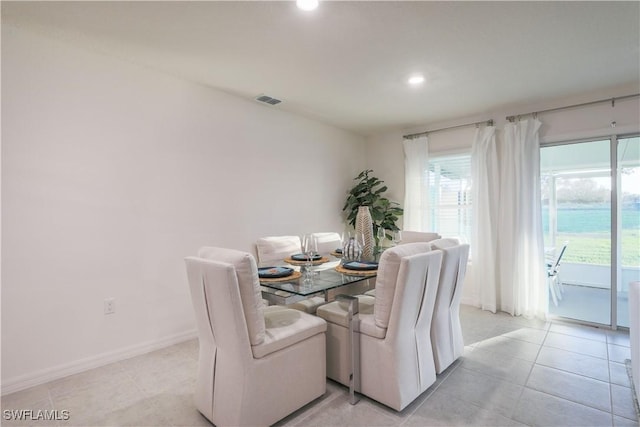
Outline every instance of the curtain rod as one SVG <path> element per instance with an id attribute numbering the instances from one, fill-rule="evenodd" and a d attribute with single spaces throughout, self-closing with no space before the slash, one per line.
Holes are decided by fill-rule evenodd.
<path id="1" fill-rule="evenodd" d="M 463 127 L 474 126 L 478 127 L 479 125 L 484 124 L 488 126 L 493 126 L 493 120 L 489 118 L 489 120 L 470 123 L 452 126 L 433 130 L 424 131 L 424 132 L 406 135 L 403 136 L 404 139 L 414 139 L 423 136 L 425 136 L 431 133 L 437 132 L 454 129 Z"/>
<path id="2" fill-rule="evenodd" d="M 507 121 L 511 122 L 524 116 L 528 116 L 532 115 L 535 117 L 539 114 L 544 113 L 563 110 L 568 109 L 588 106 L 607 102 L 611 102 L 613 108 L 616 100 L 621 100 L 640 96 L 640 92 L 635 94 L 610 98 L 566 106 L 547 109 L 522 114 L 507 116 L 506 119 Z"/>

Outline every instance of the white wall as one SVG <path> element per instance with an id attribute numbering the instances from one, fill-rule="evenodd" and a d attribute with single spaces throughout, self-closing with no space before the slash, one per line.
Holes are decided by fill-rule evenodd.
<path id="1" fill-rule="evenodd" d="M 497 138 L 499 143 L 507 116 L 520 114 L 638 93 L 639 88 L 635 85 L 631 85 L 587 94 L 576 97 L 555 100 L 551 102 L 532 104 L 523 104 L 499 111 L 480 113 L 476 116 L 383 133 L 369 137 L 367 147 L 367 165 L 378 173 L 379 177 L 389 184 L 394 192 L 392 198 L 403 203 L 404 199 L 404 158 L 402 144 L 402 135 L 493 119 L 497 128 Z M 540 131 L 541 144 L 592 138 L 608 137 L 613 134 L 619 135 L 640 132 L 640 98 L 636 97 L 624 100 L 617 100 L 613 109 L 610 103 L 602 103 L 585 107 L 564 110 L 540 114 L 538 117 L 542 123 Z M 429 145 L 430 153 L 435 155 L 447 153 L 470 151 L 476 127 L 470 126 L 429 134 Z M 478 290 L 471 278 L 471 265 L 466 278 L 462 303 L 471 304 L 477 300 Z M 611 127 L 611 121 L 616 121 L 616 127 Z"/>
<path id="2" fill-rule="evenodd" d="M 2 390 L 7 392 L 192 336 L 195 327 L 183 261 L 205 244 L 250 250 L 259 236 L 342 229 L 341 207 L 354 176 L 365 167 L 363 138 L 332 127 L 125 62 L 74 48 L 3 24 L 2 40 Z M 103 315 L 103 299 L 116 298 L 116 314 Z"/>

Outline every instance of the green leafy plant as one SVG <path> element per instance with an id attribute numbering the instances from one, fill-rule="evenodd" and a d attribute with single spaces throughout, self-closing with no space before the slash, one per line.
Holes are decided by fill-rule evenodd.
<path id="1" fill-rule="evenodd" d="M 396 223 L 403 214 L 403 210 L 397 202 L 393 202 L 382 195 L 388 189 L 384 182 L 376 177 L 372 176 L 373 170 L 363 170 L 354 180 L 358 182 L 349 190 L 345 204 L 342 210 L 347 213 L 347 221 L 351 226 L 355 227 L 357 213 L 359 206 L 368 206 L 372 217 L 374 235 L 376 239 L 376 244 L 379 244 L 377 236 L 378 228 L 383 227 L 386 232 L 390 232 L 400 230 Z M 392 237 L 387 233 L 387 239 Z"/>

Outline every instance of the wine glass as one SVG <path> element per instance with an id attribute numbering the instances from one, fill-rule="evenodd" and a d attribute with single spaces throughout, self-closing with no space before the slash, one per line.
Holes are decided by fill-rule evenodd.
<path id="1" fill-rule="evenodd" d="M 380 247 L 384 246 L 382 244 L 386 236 L 386 231 L 381 225 L 377 230 L 378 246 Z"/>
<path id="2" fill-rule="evenodd" d="M 392 237 L 392 241 L 394 245 L 395 245 L 399 244 L 402 240 L 402 234 L 401 230 L 395 230 L 397 231 L 393 231 Z"/>
<path id="3" fill-rule="evenodd" d="M 307 239 L 311 236 L 307 234 L 303 234 L 301 237 L 301 250 L 302 254 L 305 254 L 306 252 L 306 245 Z"/>
<path id="4" fill-rule="evenodd" d="M 349 228 L 345 227 L 341 234 L 342 240 L 343 245 L 344 245 L 349 242 L 349 241 L 351 237 L 355 237 L 355 233 L 354 230 Z"/>
<path id="5" fill-rule="evenodd" d="M 313 257 L 318 254 L 317 237 L 312 234 L 304 236 L 303 243 L 303 252 L 307 259 L 306 265 L 307 271 L 310 275 L 315 275 L 317 272 L 312 272 L 311 268 L 313 264 Z"/>
<path id="6" fill-rule="evenodd" d="M 311 235 L 309 234 L 303 234 L 301 237 L 301 252 L 306 258 L 307 252 L 307 241 L 310 239 Z M 305 259 L 305 264 L 301 266 L 301 273 L 306 276 L 307 275 L 308 263 L 309 265 L 308 259 Z"/>
<path id="7" fill-rule="evenodd" d="M 310 256 L 308 252 L 310 246 L 310 242 L 312 238 L 312 234 L 303 234 L 301 240 L 301 251 L 303 255 L 304 255 L 306 259 L 304 265 L 302 265 L 300 270 L 303 276 L 303 285 L 307 285 L 311 284 L 310 269 L 311 265 Z"/>
<path id="8" fill-rule="evenodd" d="M 355 241 L 357 242 L 358 250 L 356 255 L 356 259 L 357 261 L 361 261 L 365 248 L 365 237 L 364 233 L 360 232 L 356 232 L 355 235 Z"/>

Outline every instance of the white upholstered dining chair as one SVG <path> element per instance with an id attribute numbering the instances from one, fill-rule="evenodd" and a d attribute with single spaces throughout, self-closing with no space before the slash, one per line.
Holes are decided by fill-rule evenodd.
<path id="1" fill-rule="evenodd" d="M 464 344 L 459 314 L 459 310 L 469 254 L 469 244 L 460 244 L 454 239 L 439 239 L 430 242 L 432 248 L 441 250 L 443 254 L 442 264 L 439 281 L 430 334 L 434 357 L 436 372 L 441 373 L 464 353 Z"/>
<path id="2" fill-rule="evenodd" d="M 400 243 L 402 244 L 420 242 L 428 242 L 442 238 L 438 233 L 432 232 L 405 231 L 402 231 L 402 239 Z"/>
<path id="3" fill-rule="evenodd" d="M 311 234 L 316 238 L 318 250 L 318 253 L 325 256 L 333 252 L 337 249 L 342 247 L 342 240 L 340 235 L 336 232 L 317 232 Z"/>
<path id="4" fill-rule="evenodd" d="M 357 296 L 360 308 L 356 325 L 355 339 L 359 348 L 359 371 L 355 372 L 355 390 L 398 411 L 403 409 L 435 382 L 436 375 L 429 335 L 442 257 L 441 251 L 431 251 L 429 243 L 414 243 L 394 247 L 385 251 L 380 258 L 377 280 L 377 297 Z M 348 316 L 347 304 L 342 301 L 335 301 L 318 308 L 317 315 L 327 320 L 327 376 L 345 385 L 349 385 L 350 359 Z"/>
<path id="5" fill-rule="evenodd" d="M 422 242 L 430 242 L 442 238 L 438 233 L 430 232 L 404 231 L 402 231 L 402 239 L 400 244 L 404 244 Z M 375 298 L 376 292 L 375 287 L 367 291 L 364 295 L 374 296 Z M 375 281 L 371 283 L 375 285 Z"/>
<path id="6" fill-rule="evenodd" d="M 264 307 L 261 301 L 256 262 L 251 254 L 224 248 L 201 248 L 198 257 L 187 257 L 185 261 L 198 330 L 199 344 L 199 360 L 194 397 L 197 409 L 215 425 L 252 426 L 270 425 L 324 394 L 326 389 L 325 335 L 326 323 L 320 318 L 280 306 Z"/>
<path id="7" fill-rule="evenodd" d="M 457 244 L 460 242 L 454 238 L 442 238 L 438 233 L 430 232 L 402 231 L 403 238 L 400 244 L 414 243 L 421 242 L 428 242 L 433 243 L 434 241 L 445 242 L 445 244 Z M 375 288 L 367 291 L 364 295 L 374 296 L 375 298 L 376 292 Z"/>
<path id="8" fill-rule="evenodd" d="M 272 236 L 260 238 L 257 240 L 256 245 L 258 260 L 262 266 L 271 262 L 281 262 L 286 258 L 294 254 L 301 252 L 301 240 L 299 236 L 290 236 L 285 235 L 281 236 Z"/>

